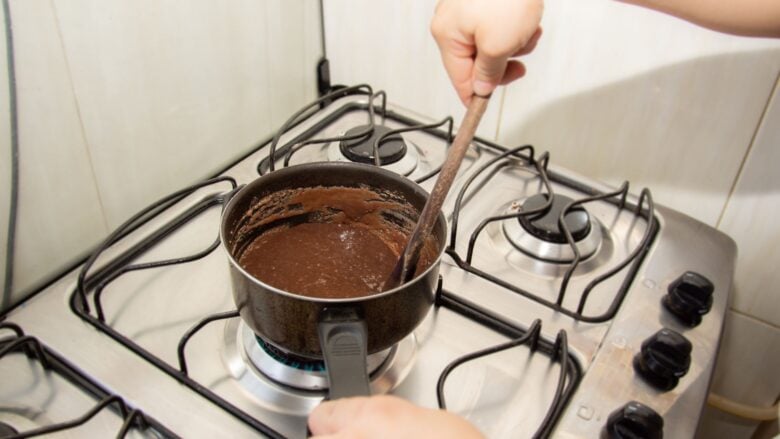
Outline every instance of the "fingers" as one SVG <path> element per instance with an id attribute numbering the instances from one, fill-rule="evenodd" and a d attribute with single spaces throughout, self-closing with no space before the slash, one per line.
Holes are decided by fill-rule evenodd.
<path id="1" fill-rule="evenodd" d="M 451 439 L 484 439 L 479 430 L 464 419 L 445 411 L 422 408 L 398 397 L 385 395 L 369 397 L 348 398 L 322 403 L 310 414 L 308 424 L 313 437 L 317 439 L 350 439 L 383 437 L 404 438 L 411 437 L 428 438 L 441 437 Z"/>
<path id="2" fill-rule="evenodd" d="M 459 16 L 460 11 L 453 7 L 453 2 L 439 1 L 436 7 L 436 13 L 431 23 L 430 30 L 438 46 L 445 69 L 460 99 L 465 103 L 469 100 L 473 92 L 473 82 L 474 58 L 476 54 L 476 47 L 474 43 L 473 31 L 464 29 L 462 23 L 463 19 Z"/>
<path id="3" fill-rule="evenodd" d="M 510 60 L 507 64 L 504 74 L 500 82 L 500 85 L 505 85 L 510 83 L 524 76 L 526 72 L 525 66 L 521 61 Z"/>
<path id="4" fill-rule="evenodd" d="M 477 55 L 475 59 L 473 93 L 479 95 L 488 95 L 499 85 L 505 85 L 525 75 L 525 66 L 518 61 L 509 60 L 511 58 L 526 55 L 534 50 L 542 32 L 540 26 L 525 40 L 519 39 L 514 46 L 507 46 L 506 41 L 496 40 L 499 36 L 493 33 L 487 33 L 485 38 L 478 34 L 476 36 Z"/>
<path id="5" fill-rule="evenodd" d="M 513 54 L 512 57 L 516 57 L 528 54 L 532 52 L 536 47 L 539 40 L 543 32 L 542 28 L 540 26 L 533 34 L 527 43 Z"/>
<path id="6" fill-rule="evenodd" d="M 474 60 L 471 54 L 465 56 L 465 51 L 454 51 L 442 49 L 441 51 L 442 61 L 450 79 L 461 101 L 467 103 L 473 93 L 473 80 Z"/>
<path id="7" fill-rule="evenodd" d="M 498 86 L 502 79 L 508 63 L 508 57 L 500 55 L 495 56 L 484 51 L 478 51 L 474 65 L 474 70 L 473 93 L 482 96 L 486 96 L 492 93 L 494 89 Z"/>
<path id="8" fill-rule="evenodd" d="M 439 0 L 431 25 L 431 31 L 439 47 L 445 68 L 461 100 L 467 105 L 473 94 L 488 96 L 498 86 L 514 81 L 525 74 L 525 68 L 522 63 L 509 59 L 531 53 L 541 36 L 540 24 L 543 7 L 542 0 Z"/>
<path id="9" fill-rule="evenodd" d="M 308 423 L 310 429 L 313 435 L 317 436 L 335 434 L 345 429 L 363 409 L 369 398 L 361 397 L 354 398 L 346 398 L 333 401 L 324 402 L 317 406 L 309 416 Z"/>

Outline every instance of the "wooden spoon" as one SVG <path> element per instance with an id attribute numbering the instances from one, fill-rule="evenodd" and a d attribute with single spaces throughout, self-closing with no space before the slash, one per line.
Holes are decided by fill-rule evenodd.
<path id="1" fill-rule="evenodd" d="M 444 201 L 449 191 L 469 145 L 473 139 L 475 132 L 488 104 L 489 96 L 481 96 L 473 95 L 464 117 L 432 190 L 421 213 L 417 224 L 393 271 L 384 286 L 385 290 L 391 289 L 414 278 L 417 263 L 426 238 L 431 233 Z"/>

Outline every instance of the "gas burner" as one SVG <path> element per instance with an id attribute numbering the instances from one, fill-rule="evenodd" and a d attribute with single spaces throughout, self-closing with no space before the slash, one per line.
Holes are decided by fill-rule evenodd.
<path id="1" fill-rule="evenodd" d="M 363 163 L 374 164 L 373 148 L 374 142 L 381 136 L 392 130 L 383 126 L 375 126 L 370 135 L 363 136 L 355 139 L 340 141 L 340 151 L 348 158 L 353 161 Z M 378 147 L 381 163 L 385 165 L 389 165 L 397 162 L 405 156 L 407 148 L 405 143 L 400 135 L 391 135 Z M 347 131 L 346 136 L 353 136 L 367 129 L 366 125 L 355 127 Z"/>
<path id="2" fill-rule="evenodd" d="M 536 237 L 549 242 L 560 243 L 568 243 L 564 231 L 559 228 L 559 220 L 560 214 L 567 204 L 574 202 L 571 198 L 561 195 L 555 195 L 552 202 L 551 206 L 539 214 L 519 217 L 518 219 L 523 228 Z M 589 213 L 583 208 L 578 206 L 569 210 L 564 218 L 565 224 L 575 241 L 581 241 L 590 231 Z M 548 196 L 544 194 L 537 194 L 525 200 L 522 205 L 522 211 L 532 211 L 543 207 L 548 202 Z"/>
<path id="3" fill-rule="evenodd" d="M 378 138 L 392 130 L 384 126 L 374 126 L 371 134 L 354 139 L 331 143 L 328 148 L 328 159 L 332 161 L 349 161 L 370 164 L 374 164 L 374 143 Z M 410 175 L 417 167 L 419 159 L 416 149 L 405 141 L 401 135 L 397 134 L 386 138 L 378 148 L 380 161 L 382 167 L 405 176 Z M 351 128 L 340 136 L 349 136 L 357 134 L 368 129 L 368 125 L 362 125 Z"/>
<path id="4" fill-rule="evenodd" d="M 303 390 L 326 390 L 328 386 L 328 379 L 324 361 L 316 359 L 305 358 L 282 350 L 254 335 L 248 327 L 244 325 L 245 329 L 243 336 L 245 344 L 244 348 L 249 359 L 256 368 L 270 379 L 280 384 Z M 367 366 L 369 374 L 373 374 L 391 357 L 395 354 L 396 346 L 383 351 L 367 356 Z M 247 332 L 254 336 L 254 343 L 247 338 Z"/>
<path id="5" fill-rule="evenodd" d="M 547 210 L 537 214 L 503 221 L 503 231 L 511 243 L 519 250 L 531 256 L 545 261 L 557 263 L 566 263 L 574 260 L 574 253 L 558 223 L 561 211 L 574 200 L 562 195 L 555 195 L 551 205 Z M 598 248 L 602 240 L 601 227 L 588 213 L 584 208 L 578 206 L 569 210 L 565 216 L 564 221 L 573 238 L 582 258 L 586 258 L 592 255 Z M 547 194 L 537 194 L 526 199 L 521 203 L 513 203 L 506 213 L 513 214 L 519 211 L 528 211 L 540 208 L 547 202 Z"/>
<path id="6" fill-rule="evenodd" d="M 239 319 L 232 319 L 225 324 L 223 359 L 232 375 L 247 392 L 254 397 L 256 403 L 276 412 L 305 416 L 324 398 L 327 387 L 327 376 L 325 370 L 303 370 L 281 362 L 264 349 L 252 330 Z M 397 387 L 406 377 L 412 368 L 417 349 L 416 337 L 412 334 L 399 342 L 395 347 L 368 356 L 368 368 L 370 372 L 370 385 L 372 394 L 385 394 Z M 274 354 L 278 354 L 279 350 L 275 349 Z M 307 361 L 307 366 L 313 366 Z"/>
<path id="7" fill-rule="evenodd" d="M 271 357 L 272 359 L 281 364 L 295 369 L 307 372 L 322 372 L 326 370 L 325 365 L 323 360 L 311 359 L 297 356 L 297 355 L 288 353 L 263 340 L 263 339 L 257 336 L 255 338 L 263 353 Z M 259 363 L 255 363 L 255 364 L 259 367 Z"/>

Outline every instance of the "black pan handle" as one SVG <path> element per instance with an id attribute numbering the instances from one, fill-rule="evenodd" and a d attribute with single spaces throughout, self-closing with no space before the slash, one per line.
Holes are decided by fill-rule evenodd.
<path id="1" fill-rule="evenodd" d="M 370 396 L 369 379 L 367 369 L 367 334 L 365 321 L 358 314 L 355 309 L 343 307 L 323 308 L 318 324 L 318 332 L 329 381 L 329 400 L 355 396 Z"/>

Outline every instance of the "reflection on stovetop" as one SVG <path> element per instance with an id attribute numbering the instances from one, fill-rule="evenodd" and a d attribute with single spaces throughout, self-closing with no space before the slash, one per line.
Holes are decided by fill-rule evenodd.
<path id="1" fill-rule="evenodd" d="M 0 374 L 3 378 L 0 382 L 0 437 L 5 438 L 27 437 L 52 434 L 56 432 L 75 437 L 99 437 L 106 431 L 117 431 L 117 437 L 178 437 L 158 422 L 141 411 L 130 407 L 121 397 L 112 394 L 89 378 L 34 337 L 26 335 L 18 325 L 0 321 L 0 365 Z"/>

